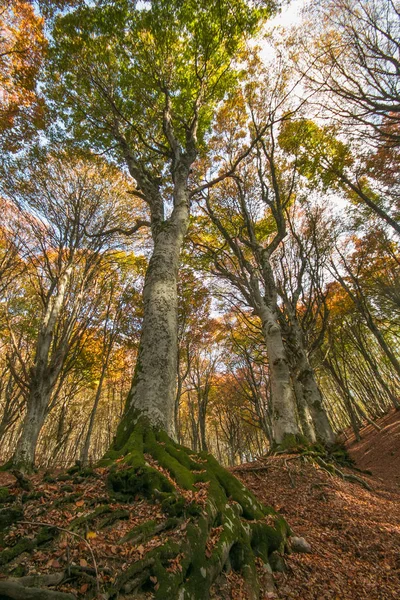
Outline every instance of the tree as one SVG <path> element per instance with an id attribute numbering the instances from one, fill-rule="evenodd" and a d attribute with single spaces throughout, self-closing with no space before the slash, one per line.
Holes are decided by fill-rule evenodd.
<path id="1" fill-rule="evenodd" d="M 12 460 L 13 464 L 25 470 L 31 470 L 34 466 L 37 441 L 45 419 L 52 405 L 57 388 L 79 352 L 84 332 L 93 309 L 89 292 L 94 285 L 101 265 L 115 242 L 115 231 L 124 216 L 124 178 L 100 160 L 72 158 L 62 154 L 39 155 L 10 168 L 2 183 L 4 194 L 20 206 L 21 218 L 26 223 L 25 256 L 29 280 L 36 292 L 39 314 L 32 357 L 20 354 L 14 341 L 16 362 L 9 362 L 14 378 L 26 400 L 26 413 L 23 428 Z M 10 334 L 13 341 L 13 316 L 11 312 L 10 323 Z"/>
<path id="2" fill-rule="evenodd" d="M 215 135 L 215 153 L 225 155 L 242 142 L 247 120 L 246 109 L 259 140 L 252 155 L 240 165 L 234 175 L 203 195 L 204 210 L 213 223 L 215 235 L 206 237 L 205 245 L 213 271 L 229 282 L 260 319 L 268 355 L 271 387 L 272 423 L 272 436 L 277 444 L 293 443 L 301 433 L 299 426 L 288 358 L 279 321 L 278 292 L 273 265 L 273 257 L 287 234 L 287 211 L 295 199 L 298 189 L 298 172 L 296 162 L 290 163 L 277 142 L 284 121 L 289 118 L 294 109 L 287 100 L 288 81 L 279 68 L 273 75 L 265 70 L 257 73 L 261 82 L 249 85 L 241 99 L 225 106 L 220 116 L 219 126 L 220 136 Z M 332 443 L 332 431 L 326 442 Z"/>
<path id="3" fill-rule="evenodd" d="M 343 191 L 348 199 L 353 203 L 366 207 L 372 215 L 376 216 L 400 234 L 400 226 L 398 218 L 396 186 L 387 186 L 382 173 L 379 179 L 374 179 L 371 167 L 372 156 L 364 156 L 353 152 L 351 146 L 339 139 L 338 130 L 331 126 L 320 126 L 309 119 L 287 120 L 282 129 L 280 136 L 280 143 L 285 150 L 293 155 L 298 165 L 299 172 L 311 182 L 316 189 Z"/>
<path id="4" fill-rule="evenodd" d="M 232 553 L 236 567 L 244 572 L 252 598 L 258 594 L 255 557 L 257 553 L 265 562 L 276 544 L 280 545 L 287 532 L 285 523 L 273 542 L 265 517 L 268 511 L 230 474 L 209 455 L 198 457 L 175 443 L 166 433 L 173 433 L 178 346 L 177 341 L 177 279 L 180 253 L 189 223 L 191 198 L 200 190 L 210 186 L 215 180 L 192 185 L 192 166 L 200 153 L 206 149 L 205 138 L 213 119 L 216 107 L 237 82 L 246 38 L 256 31 L 261 15 L 271 12 L 239 0 L 232 2 L 213 2 L 186 0 L 156 0 L 143 3 L 100 1 L 81 6 L 56 19 L 52 33 L 51 70 L 55 75 L 47 89 L 53 104 L 65 116 L 65 127 L 78 143 L 90 146 L 100 152 L 108 152 L 117 162 L 125 164 L 134 181 L 132 192 L 147 204 L 153 249 L 144 283 L 142 330 L 135 373 L 123 416 L 114 441 L 102 464 L 110 465 L 120 458 L 127 468 L 109 471 L 109 488 L 133 496 L 140 493 L 162 500 L 162 508 L 178 517 L 192 513 L 194 518 L 180 547 L 167 545 L 157 547 L 157 559 L 150 569 L 145 559 L 134 567 L 144 572 L 136 586 L 151 582 L 156 571 L 159 582 L 156 598 L 179 597 L 203 598 Z M 208 485 L 209 495 L 204 509 L 194 502 L 187 505 L 181 489 L 192 493 L 202 484 Z M 209 561 L 206 556 L 206 546 L 210 531 L 217 521 L 226 527 Z M 168 568 L 170 553 L 183 553 L 182 571 L 172 574 Z M 159 470 L 148 465 L 146 454 L 150 454 L 162 468 L 167 470 L 174 483 Z M 246 147 L 237 155 L 228 169 L 229 174 L 249 151 Z M 131 229 L 131 233 L 146 224 L 141 220 Z"/>
<path id="5" fill-rule="evenodd" d="M 303 431 L 307 438 L 331 445 L 335 442 L 335 436 L 329 421 L 312 363 L 313 355 L 323 342 L 328 314 L 326 308 L 324 288 L 324 277 L 332 239 L 323 209 L 317 206 L 311 208 L 303 198 L 302 207 L 293 205 L 287 215 L 290 233 L 283 243 L 275 261 L 277 285 L 282 304 L 281 316 L 288 356 L 292 363 L 292 375 L 299 415 Z M 332 229 L 333 218 L 330 214 L 329 225 Z"/>
<path id="6" fill-rule="evenodd" d="M 136 7 L 127 1 L 116 5 L 104 3 L 79 8 L 56 20 L 52 53 L 55 72 L 62 73 L 53 83 L 52 92 L 58 103 L 63 104 L 71 117 L 70 125 L 76 137 L 104 151 L 113 148 L 117 159 L 125 162 L 137 186 L 133 193 L 140 196 L 148 206 L 154 248 L 144 286 L 144 317 L 136 373 L 126 405 L 127 421 L 133 421 L 136 410 L 146 412 L 151 421 L 172 433 L 177 353 L 177 304 L 176 285 L 180 251 L 188 225 L 190 197 L 194 194 L 189 188 L 191 169 L 201 147 L 215 107 L 233 83 L 236 74 L 230 63 L 242 52 L 244 36 L 254 31 L 261 12 L 250 8 L 242 0 L 232 4 L 217 3 L 167 2 L 161 0 Z M 121 442 L 130 433 L 126 423 L 120 429 Z"/>
<path id="7" fill-rule="evenodd" d="M 374 140 L 378 145 L 399 146 L 400 95 L 399 84 L 400 61 L 399 57 L 400 43 L 399 6 L 394 0 L 329 0 L 323 3 L 312 2 L 309 7 L 309 19 L 320 24 L 311 43 L 307 41 L 300 56 L 301 70 L 312 89 L 317 92 L 320 104 L 325 112 L 329 112 L 353 136 L 355 130 L 369 141 Z"/>
<path id="8" fill-rule="evenodd" d="M 37 15 L 32 3 L 27 0 L 2 0 L 0 9 L 0 142 L 3 149 L 14 151 L 18 149 L 22 143 L 26 142 L 43 122 L 44 112 L 44 102 L 37 90 L 36 85 L 47 44 L 43 29 L 44 25 L 43 19 Z"/>

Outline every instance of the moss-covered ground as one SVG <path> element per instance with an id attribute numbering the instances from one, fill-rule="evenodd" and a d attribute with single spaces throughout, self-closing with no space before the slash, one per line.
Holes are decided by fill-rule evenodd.
<path id="1" fill-rule="evenodd" d="M 212 456 L 206 453 L 196 453 L 175 443 L 166 434 L 139 422 L 123 444 L 115 444 L 95 469 L 81 470 L 77 467 L 63 473 L 37 474 L 31 477 L 33 488 L 28 494 L 11 483 L 0 494 L 0 522 L 4 524 L 0 536 L 0 565 L 5 577 L 25 577 L 35 574 L 61 573 L 63 577 L 56 589 L 90 599 L 101 594 L 103 598 L 140 598 L 205 600 L 209 597 L 217 597 L 220 577 L 241 580 L 244 597 L 255 599 L 271 584 L 270 567 L 271 555 L 285 552 L 290 531 L 286 521 L 271 508 L 264 505 L 231 473 L 220 466 Z"/>

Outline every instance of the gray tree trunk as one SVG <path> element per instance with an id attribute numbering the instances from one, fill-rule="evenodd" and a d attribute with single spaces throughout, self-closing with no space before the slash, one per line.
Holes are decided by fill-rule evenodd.
<path id="1" fill-rule="evenodd" d="M 298 389 L 297 396 L 301 395 L 310 415 L 312 420 L 312 424 L 317 440 L 329 446 L 335 444 L 335 435 L 328 418 L 327 413 L 323 404 L 323 398 L 315 377 L 314 371 L 310 363 L 305 347 L 303 333 L 295 314 L 290 313 L 290 327 L 294 349 L 293 353 L 295 377 L 301 386 L 302 390 Z M 308 440 L 314 443 L 315 435 L 310 437 L 304 432 Z"/>
<path id="2" fill-rule="evenodd" d="M 143 294 L 144 313 L 136 367 L 131 388 L 127 398 L 124 415 L 118 428 L 115 443 L 117 448 L 124 445 L 137 421 L 139 414 L 146 417 L 152 425 L 163 429 L 175 438 L 175 411 L 178 341 L 177 281 L 181 247 L 189 224 L 189 196 L 187 186 L 189 165 L 175 176 L 174 209 L 168 220 L 159 223 L 153 230 L 154 250 L 146 273 Z"/>
<path id="3" fill-rule="evenodd" d="M 264 301 L 259 310 L 262 323 L 262 328 L 266 344 L 269 364 L 271 387 L 272 420 L 273 436 L 275 443 L 279 444 L 283 442 L 285 438 L 290 435 L 297 436 L 300 432 L 296 410 L 294 395 L 291 382 L 290 370 L 282 338 L 282 333 L 278 321 L 277 312 L 269 307 Z"/>
<path id="4" fill-rule="evenodd" d="M 304 393 L 304 389 L 302 384 L 297 378 L 295 374 L 292 377 L 293 386 L 295 394 L 296 399 L 299 418 L 302 430 L 304 436 L 312 443 L 316 442 L 316 436 L 311 416 Z"/>
<path id="5" fill-rule="evenodd" d="M 64 349 L 64 355 L 60 354 L 55 362 L 50 359 L 52 342 L 56 325 L 61 313 L 68 285 L 72 271 L 72 265 L 68 265 L 59 279 L 57 293 L 49 299 L 38 338 L 34 363 L 31 372 L 25 419 L 12 461 L 19 469 L 30 471 L 35 465 L 35 455 L 38 438 L 46 417 L 52 393 L 62 368 L 67 349 L 66 345 Z"/>

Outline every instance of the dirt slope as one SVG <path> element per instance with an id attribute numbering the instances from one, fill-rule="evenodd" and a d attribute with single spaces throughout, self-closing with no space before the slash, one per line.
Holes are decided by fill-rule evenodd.
<path id="1" fill-rule="evenodd" d="M 362 441 L 357 444 L 349 438 L 349 449 L 359 468 L 372 470 L 373 477 L 348 470 L 360 476 L 373 488 L 370 492 L 359 485 L 332 476 L 311 464 L 303 465 L 299 459 L 292 460 L 288 457 L 271 458 L 265 463 L 245 465 L 236 469 L 236 474 L 266 502 L 278 508 L 285 516 L 297 535 L 306 537 L 313 549 L 313 554 L 292 555 L 287 559 L 289 573 L 275 575 L 277 586 L 277 594 L 264 596 L 270 598 L 305 600 L 387 600 L 400 598 L 400 414 L 392 413 L 382 420 L 380 433 L 369 426 L 362 431 Z"/>
<path id="2" fill-rule="evenodd" d="M 362 438 L 360 442 L 356 442 L 353 434 L 347 439 L 347 447 L 351 456 L 359 468 L 371 471 L 374 476 L 381 479 L 388 485 L 394 484 L 400 490 L 400 411 L 393 411 L 377 422 L 381 429 L 379 432 L 373 426 L 369 425 L 362 430 L 361 435 Z"/>

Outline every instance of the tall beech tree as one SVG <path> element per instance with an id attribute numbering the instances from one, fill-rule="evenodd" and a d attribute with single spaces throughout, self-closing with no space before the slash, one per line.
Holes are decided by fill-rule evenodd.
<path id="1" fill-rule="evenodd" d="M 197 456 L 176 444 L 168 434 L 174 434 L 174 417 L 178 346 L 177 280 L 181 249 L 189 224 L 191 197 L 228 175 L 249 151 L 246 147 L 235 156 L 225 173 L 217 173 L 214 180 L 192 185 L 191 172 L 196 159 L 206 148 L 205 139 L 217 106 L 235 86 L 240 75 L 239 62 L 244 55 L 246 39 L 255 32 L 262 16 L 271 11 L 246 1 L 153 0 L 148 2 L 123 1 L 116 3 L 108 0 L 91 2 L 56 18 L 52 32 L 51 72 L 55 74 L 47 89 L 55 110 L 65 118 L 65 128 L 75 140 L 111 157 L 127 168 L 133 179 L 131 193 L 144 201 L 148 209 L 148 219 L 137 221 L 130 232 L 150 224 L 153 248 L 145 279 L 143 297 L 143 323 L 135 373 L 123 416 L 114 441 L 102 464 L 111 465 L 119 458 L 127 468 L 109 470 L 109 487 L 132 498 L 139 493 L 162 500 L 162 508 L 174 517 L 193 515 L 181 544 L 167 543 L 155 548 L 155 559 L 148 563 L 148 557 L 133 565 L 131 590 L 156 580 L 155 598 L 207 598 L 212 583 L 228 561 L 244 573 L 251 599 L 259 595 L 255 558 L 259 556 L 266 564 L 272 551 L 283 546 L 288 530 L 283 520 L 275 517 L 272 528 L 265 519 L 270 510 L 265 507 L 210 455 Z M 207 503 L 202 507 L 194 500 L 188 505 L 179 488 L 192 492 L 205 482 L 208 488 Z M 206 551 L 210 530 L 217 524 L 223 526 L 223 532 L 209 558 Z M 176 485 L 159 470 L 150 466 L 146 457 L 149 453 L 168 472 Z M 182 555 L 181 568 L 176 574 L 168 568 L 170 556 Z M 116 593 L 126 582 L 124 573 L 114 587 Z M 150 522 L 148 535 L 153 534 Z"/>
<path id="2" fill-rule="evenodd" d="M 328 444 L 334 444 L 335 436 L 329 421 L 313 366 L 313 355 L 323 342 L 328 314 L 325 301 L 325 283 L 326 263 L 330 254 L 332 236 L 328 234 L 326 217 L 322 208 L 315 206 L 312 210 L 303 199 L 303 208 L 294 204 L 287 215 L 289 234 L 281 246 L 274 262 L 279 295 L 282 301 L 281 312 L 281 321 L 285 336 L 285 344 L 291 365 L 292 375 L 299 415 L 305 435 L 309 440 L 317 439 Z M 330 225 L 335 220 L 330 214 Z"/>
<path id="3" fill-rule="evenodd" d="M 215 189 L 203 195 L 204 209 L 211 220 L 218 235 L 208 246 L 210 259 L 216 272 L 231 283 L 260 319 L 268 355 L 272 413 L 272 435 L 276 444 L 284 444 L 299 438 L 301 431 L 298 419 L 289 361 L 279 317 L 280 313 L 278 289 L 273 262 L 273 258 L 287 235 L 287 212 L 299 193 L 299 173 L 296 160 L 291 162 L 279 143 L 279 135 L 285 122 L 296 109 L 293 102 L 287 99 L 289 80 L 280 69 L 268 73 L 255 69 L 260 81 L 248 86 L 239 102 L 233 102 L 219 114 L 219 134 L 215 135 L 215 152 L 224 155 L 241 142 L 249 113 L 251 124 L 260 139 L 251 156 L 241 165 L 229 181 L 224 181 Z M 334 437 L 316 385 L 303 343 L 301 329 L 292 310 L 291 327 L 297 341 L 296 347 L 301 358 L 302 387 L 307 389 L 306 394 L 320 439 L 329 444 L 333 443 Z"/>
<path id="4" fill-rule="evenodd" d="M 108 151 L 127 167 L 135 183 L 132 193 L 142 198 L 147 205 L 154 247 L 144 287 L 144 317 L 136 373 L 126 405 L 126 416 L 118 432 L 118 446 L 128 439 L 137 409 L 147 415 L 151 423 L 173 434 L 174 424 L 174 404 L 177 364 L 177 276 L 180 252 L 189 221 L 190 199 L 194 191 L 190 186 L 191 168 L 204 144 L 204 136 L 211 122 L 215 107 L 238 78 L 233 62 L 240 59 L 246 36 L 254 32 L 262 13 L 240 0 L 233 3 L 177 1 L 159 1 L 138 3 L 127 1 L 116 3 L 100 2 L 81 7 L 56 20 L 53 32 L 52 67 L 57 74 L 49 91 L 67 116 L 67 124 L 75 138 L 102 151 Z M 137 229 L 145 224 L 138 221 Z"/>

